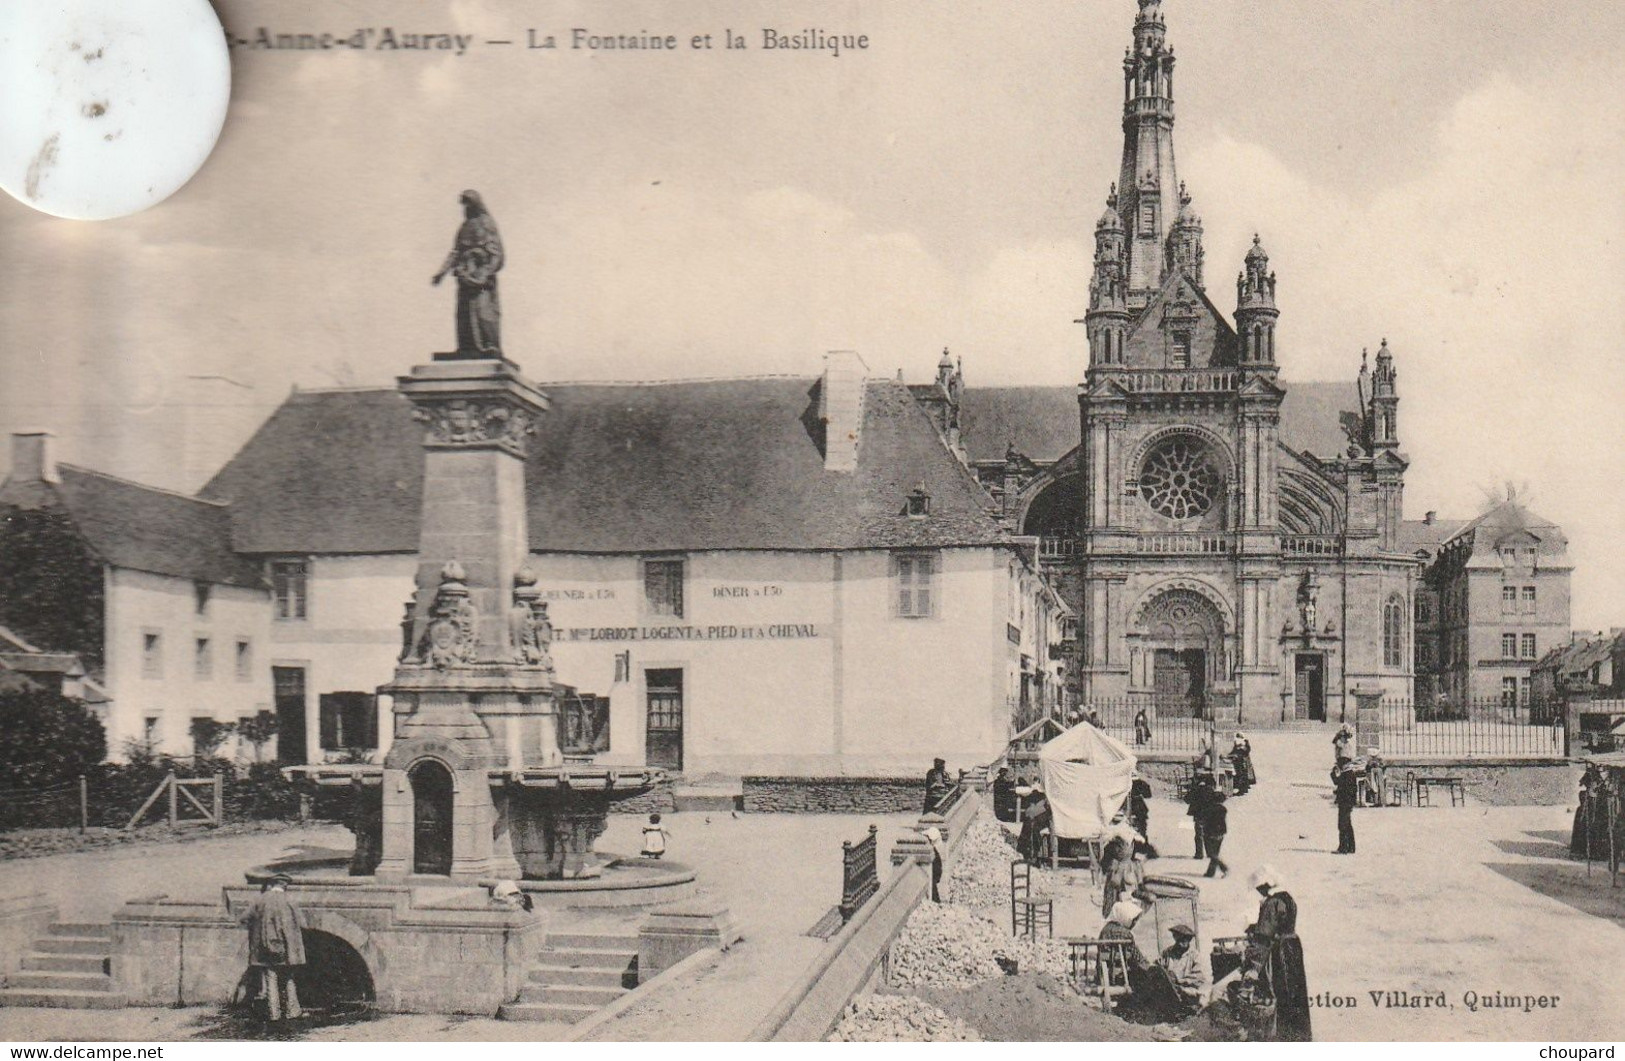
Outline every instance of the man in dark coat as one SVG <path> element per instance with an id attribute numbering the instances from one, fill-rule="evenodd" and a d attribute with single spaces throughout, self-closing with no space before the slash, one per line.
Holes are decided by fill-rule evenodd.
<path id="1" fill-rule="evenodd" d="M 1252 881 L 1262 899 L 1257 920 L 1247 930 L 1247 952 L 1243 975 L 1243 981 L 1251 980 L 1266 989 L 1274 1004 L 1271 1029 L 1275 1038 L 1284 1041 L 1312 1041 L 1310 1006 L 1304 965 L 1302 944 L 1296 933 L 1297 906 L 1292 896 L 1282 888 L 1279 875 L 1267 865 L 1255 872 Z"/>
<path id="2" fill-rule="evenodd" d="M 1355 854 L 1355 837 L 1351 814 L 1358 800 L 1358 773 L 1351 760 L 1344 758 L 1339 761 L 1331 776 L 1334 784 L 1334 796 L 1338 811 L 1338 824 L 1339 844 L 1336 854 Z"/>
<path id="3" fill-rule="evenodd" d="M 950 792 L 951 786 L 944 759 L 936 758 L 925 778 L 925 791 L 923 813 L 934 813 Z"/>
<path id="4" fill-rule="evenodd" d="M 991 786 L 993 805 L 995 818 L 1002 822 L 1014 823 L 1018 821 L 1018 798 L 1015 781 L 1008 766 L 1001 766 Z"/>
<path id="5" fill-rule="evenodd" d="M 1144 839 L 1149 840 L 1149 799 L 1153 793 L 1149 784 L 1137 771 L 1132 774 L 1127 816 L 1135 831 Z"/>
<path id="6" fill-rule="evenodd" d="M 1227 831 L 1227 811 L 1224 793 L 1215 790 L 1209 792 L 1201 806 L 1198 819 L 1205 853 L 1210 861 L 1204 877 L 1228 876 L 1228 867 L 1219 856 Z"/>
<path id="7" fill-rule="evenodd" d="M 249 939 L 249 964 L 258 974 L 260 995 L 265 999 L 268 1019 L 274 1021 L 300 1017 L 301 1013 L 294 977 L 298 968 L 305 965 L 306 957 L 299 914 L 286 892 L 292 878 L 278 873 L 266 890 L 253 903 L 246 916 Z"/>
<path id="8" fill-rule="evenodd" d="M 1199 771 L 1195 774 L 1187 792 L 1186 800 L 1188 808 L 1187 812 L 1193 821 L 1195 832 L 1195 850 L 1192 858 L 1203 859 L 1205 852 L 1204 837 L 1205 805 L 1215 793 L 1212 774 Z"/>

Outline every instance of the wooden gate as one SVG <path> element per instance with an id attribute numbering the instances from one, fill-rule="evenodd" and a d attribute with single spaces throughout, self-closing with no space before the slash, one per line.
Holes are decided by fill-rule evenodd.
<path id="1" fill-rule="evenodd" d="M 131 831 L 157 802 L 167 794 L 168 823 L 172 828 L 183 820 L 204 822 L 211 827 L 219 827 L 223 817 L 223 775 L 217 774 L 210 778 L 179 779 L 172 770 L 153 791 L 124 827 L 126 831 Z M 206 807 L 193 793 L 193 789 L 207 787 L 212 790 L 212 807 Z M 182 819 L 182 797 L 202 818 Z"/>

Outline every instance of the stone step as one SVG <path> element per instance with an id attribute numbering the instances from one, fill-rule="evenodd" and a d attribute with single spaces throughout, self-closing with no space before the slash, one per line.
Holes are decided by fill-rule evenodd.
<path id="1" fill-rule="evenodd" d="M 104 937 L 111 939 L 112 933 L 111 924 L 105 923 L 54 922 L 48 926 L 48 933 L 53 936 Z"/>
<path id="2" fill-rule="evenodd" d="M 626 970 L 603 967 L 569 966 L 546 964 L 532 967 L 527 978 L 529 984 L 544 985 L 607 987 L 625 987 Z"/>
<path id="3" fill-rule="evenodd" d="M 34 942 L 34 951 L 44 953 L 94 955 L 109 956 L 112 949 L 112 940 L 108 937 L 88 936 L 52 935 L 40 938 Z"/>
<path id="4" fill-rule="evenodd" d="M 544 1022 L 574 1024 L 592 1015 L 600 1007 L 592 1005 L 577 1005 L 521 1001 L 504 1004 L 499 1010 L 499 1017 L 506 1020 L 532 1022 Z"/>
<path id="5" fill-rule="evenodd" d="M 572 968 L 584 967 L 607 968 L 621 970 L 629 968 L 639 955 L 636 950 L 606 950 L 582 948 L 549 949 L 539 958 L 547 964 Z"/>
<path id="6" fill-rule="evenodd" d="M 84 1009 L 117 1009 L 126 1007 L 126 999 L 122 993 L 106 991 L 87 991 L 68 989 L 30 988 L 0 988 L 0 1006 L 13 1007 Z"/>
<path id="7" fill-rule="evenodd" d="M 608 951 L 629 951 L 635 953 L 639 950 L 640 941 L 638 935 L 623 933 L 563 932 L 548 934 L 546 944 L 548 950 L 582 949 Z"/>
<path id="8" fill-rule="evenodd" d="M 536 989 L 527 989 L 522 997 L 524 1001 L 537 1001 L 545 1003 L 572 1006 L 584 1006 L 595 1009 L 614 1001 L 626 993 L 625 989 L 618 987 L 601 987 L 550 985 Z"/>
<path id="9" fill-rule="evenodd" d="M 5 982 L 6 987 L 29 989 L 43 988 L 109 992 L 115 988 L 111 977 L 101 972 L 29 971 L 25 970 L 7 976 Z"/>
<path id="10" fill-rule="evenodd" d="M 106 973 L 110 958 L 105 955 L 41 953 L 36 952 L 23 956 L 21 968 L 26 971 L 50 971 L 96 973 Z"/>

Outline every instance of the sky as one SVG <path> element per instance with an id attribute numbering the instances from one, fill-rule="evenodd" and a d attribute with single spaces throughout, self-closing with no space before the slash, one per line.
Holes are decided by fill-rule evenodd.
<path id="1" fill-rule="evenodd" d="M 1137 5 L 1131 0 L 714 2 L 449 0 L 216 0 L 230 33 L 467 33 L 467 52 L 233 50 L 233 102 L 220 143 L 200 174 L 166 203 L 124 220 L 64 222 L 0 200 L 0 430 L 51 428 L 63 459 L 163 487 L 195 490 L 295 386 L 383 385 L 452 341 L 452 286 L 430 287 L 459 223 L 458 191 L 478 188 L 498 222 L 509 257 L 501 278 L 505 351 L 540 381 L 816 374 L 825 350 L 856 349 L 877 374 L 929 379 L 943 346 L 963 357 L 969 385 L 1076 384 L 1087 362 L 1083 331 L 1092 231 L 1121 156 L 1121 61 Z M 1229 276 L 1258 232 L 1278 273 L 1283 380 L 1354 379 L 1362 350 L 1388 339 L 1399 369 L 1407 515 L 1468 518 L 1507 485 L 1567 531 L 1575 564 L 1573 621 L 1582 630 L 1625 625 L 1625 439 L 1621 431 L 1625 135 L 1616 114 L 1625 79 L 1608 46 L 1625 37 L 1625 5 L 1498 0 L 1164 1 L 1175 51 L 1178 167 L 1205 222 L 1209 292 L 1231 309 Z M 762 50 L 762 28 L 868 36 L 869 47 L 840 55 Z M 575 27 L 597 34 L 675 33 L 676 52 L 587 52 L 568 48 Z M 562 39 L 560 50 L 526 48 L 530 30 Z M 745 36 L 749 49 L 722 49 L 724 27 Z M 712 51 L 687 47 L 710 32 Z"/>

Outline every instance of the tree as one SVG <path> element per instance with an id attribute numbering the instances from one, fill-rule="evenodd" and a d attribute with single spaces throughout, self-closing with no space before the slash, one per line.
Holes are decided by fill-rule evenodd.
<path id="1" fill-rule="evenodd" d="M 92 671 L 102 665 L 104 588 L 102 566 L 65 512 L 51 509 L 23 509 L 0 506 L 0 622 L 45 650 L 75 652 Z"/>
<path id="2" fill-rule="evenodd" d="M 271 712 L 262 710 L 253 716 L 242 720 L 237 724 L 238 733 L 254 748 L 254 762 L 258 763 L 262 760 L 264 746 L 278 734 L 278 723 L 276 718 Z"/>
<path id="3" fill-rule="evenodd" d="M 221 747 L 237 730 L 236 723 L 222 723 L 209 718 L 196 718 L 191 721 L 191 735 L 196 759 L 201 760 L 214 757 Z"/>
<path id="4" fill-rule="evenodd" d="M 101 762 L 107 754 L 105 727 L 85 706 L 60 694 L 44 690 L 0 692 L 0 786 L 7 788 L 40 788 L 69 782 Z"/>

